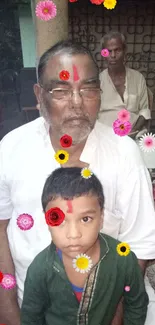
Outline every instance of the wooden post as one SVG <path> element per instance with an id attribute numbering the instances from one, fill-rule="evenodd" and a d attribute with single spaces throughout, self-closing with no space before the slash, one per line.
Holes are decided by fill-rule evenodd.
<path id="1" fill-rule="evenodd" d="M 57 13 L 56 17 L 48 21 L 43 21 L 36 17 L 35 12 L 35 8 L 37 4 L 40 0 L 31 0 L 32 13 L 34 24 L 35 29 L 36 45 L 36 51 L 37 61 L 40 56 L 49 48 L 56 43 L 61 40 L 67 39 L 68 35 L 68 0 L 53 0 L 53 1 L 57 7 Z"/>

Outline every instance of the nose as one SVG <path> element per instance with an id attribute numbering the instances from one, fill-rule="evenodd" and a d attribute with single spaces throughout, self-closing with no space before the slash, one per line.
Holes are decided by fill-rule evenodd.
<path id="1" fill-rule="evenodd" d="M 76 239 L 81 238 L 81 233 L 80 229 L 78 225 L 74 223 L 69 223 L 71 224 L 68 224 L 66 235 L 67 238 L 70 239 Z"/>
<path id="2" fill-rule="evenodd" d="M 75 108 L 80 108 L 82 103 L 82 98 L 79 91 L 74 90 L 72 94 L 72 100 L 71 98 L 72 103 L 72 107 Z"/>
<path id="3" fill-rule="evenodd" d="M 116 54 L 114 50 L 112 50 L 111 53 L 111 57 L 114 58 L 116 57 Z"/>

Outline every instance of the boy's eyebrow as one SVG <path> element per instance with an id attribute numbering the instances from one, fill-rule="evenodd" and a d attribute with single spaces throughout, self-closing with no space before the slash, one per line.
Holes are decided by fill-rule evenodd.
<path id="1" fill-rule="evenodd" d="M 97 210 L 93 209 L 88 210 L 90 209 L 83 211 L 82 210 L 81 214 L 93 214 L 97 212 L 95 211 Z"/>

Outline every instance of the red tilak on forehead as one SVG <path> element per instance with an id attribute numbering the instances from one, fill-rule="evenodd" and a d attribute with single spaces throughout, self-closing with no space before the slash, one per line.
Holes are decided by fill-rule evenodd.
<path id="1" fill-rule="evenodd" d="M 67 204 L 68 208 L 67 213 L 72 213 L 73 209 L 72 205 L 72 201 L 71 200 L 67 200 Z"/>
<path id="2" fill-rule="evenodd" d="M 73 77 L 74 81 L 78 81 L 79 79 L 79 75 L 77 69 L 77 68 L 74 64 L 73 67 Z"/>

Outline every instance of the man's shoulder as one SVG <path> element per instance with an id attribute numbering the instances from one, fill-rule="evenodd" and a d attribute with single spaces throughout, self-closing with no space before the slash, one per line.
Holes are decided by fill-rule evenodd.
<path id="1" fill-rule="evenodd" d="M 1 147 L 2 148 L 8 152 L 8 151 L 12 151 L 16 146 L 16 149 L 18 145 L 22 145 L 25 143 L 29 144 L 33 142 L 38 134 L 41 127 L 43 126 L 44 122 L 43 118 L 41 117 L 38 118 L 17 128 L 11 131 L 7 134 L 4 137 L 1 141 L 0 143 Z"/>
<path id="2" fill-rule="evenodd" d="M 94 131 L 98 150 L 105 152 L 106 150 L 108 155 L 109 150 L 113 156 L 113 158 L 119 157 L 121 162 L 125 160 L 127 164 L 127 162 L 132 161 L 136 166 L 138 163 L 139 167 L 142 163 L 142 159 L 139 148 L 138 147 L 136 143 L 130 137 L 126 136 L 121 137 L 115 134 L 113 128 L 105 125 L 97 121 L 95 125 Z"/>
<path id="3" fill-rule="evenodd" d="M 127 67 L 126 68 L 127 72 L 130 77 L 133 78 L 140 79 L 144 79 L 144 77 L 142 73 L 134 69 Z"/>
<path id="4" fill-rule="evenodd" d="M 105 69 L 101 72 L 100 71 L 100 75 L 99 73 L 100 80 L 104 78 L 106 75 L 107 77 L 108 69 L 107 68 Z"/>
<path id="5" fill-rule="evenodd" d="M 103 144 L 103 146 L 105 145 L 105 141 L 112 144 L 118 148 L 123 146 L 124 144 L 126 147 L 127 143 L 131 148 L 137 148 L 137 146 L 133 140 L 130 137 L 126 136 L 121 137 L 115 134 L 113 128 L 102 123 L 98 121 L 97 121 L 94 129 L 97 140 Z"/>

